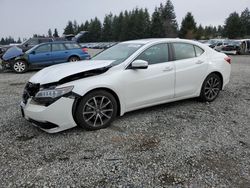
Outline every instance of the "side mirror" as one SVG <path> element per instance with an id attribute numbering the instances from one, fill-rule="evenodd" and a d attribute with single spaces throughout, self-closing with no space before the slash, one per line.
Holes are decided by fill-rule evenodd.
<path id="1" fill-rule="evenodd" d="M 35 55 L 36 53 L 37 52 L 33 51 L 29 54 L 31 54 Z"/>
<path id="2" fill-rule="evenodd" d="M 143 60 L 134 60 L 136 61 L 132 62 L 131 67 L 131 69 L 147 69 L 148 67 L 148 62 Z"/>

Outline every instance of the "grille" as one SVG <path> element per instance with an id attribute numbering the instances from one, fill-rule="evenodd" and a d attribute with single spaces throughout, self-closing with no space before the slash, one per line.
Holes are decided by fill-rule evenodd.
<path id="1" fill-rule="evenodd" d="M 28 82 L 25 87 L 24 89 L 23 96 L 23 101 L 26 105 L 28 99 L 36 95 L 40 88 L 40 84 L 36 84 L 29 82 Z"/>

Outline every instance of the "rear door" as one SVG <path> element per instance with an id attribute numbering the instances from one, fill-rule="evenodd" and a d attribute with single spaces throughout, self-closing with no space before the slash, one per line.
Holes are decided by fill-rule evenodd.
<path id="1" fill-rule="evenodd" d="M 47 66 L 51 64 L 52 64 L 51 53 L 51 44 L 45 44 L 38 46 L 34 51 L 29 54 L 29 62 L 32 66 L 36 66 L 38 67 L 43 66 Z"/>
<path id="2" fill-rule="evenodd" d="M 52 57 L 51 55 L 53 63 L 56 64 L 60 63 L 67 62 L 69 54 L 69 51 L 68 51 L 63 43 L 54 43 L 56 44 L 52 44 Z"/>
<path id="3" fill-rule="evenodd" d="M 185 43 L 173 43 L 172 46 L 173 47 L 176 71 L 175 97 L 181 97 L 190 96 L 197 92 L 202 82 L 204 81 L 208 65 L 208 61 L 204 50 L 197 46 L 191 44 Z"/>

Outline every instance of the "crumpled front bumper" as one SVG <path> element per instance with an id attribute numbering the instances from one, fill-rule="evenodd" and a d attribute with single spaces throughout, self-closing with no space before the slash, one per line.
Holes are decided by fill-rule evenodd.
<path id="1" fill-rule="evenodd" d="M 74 103 L 74 99 L 62 97 L 52 104 L 46 107 L 46 106 L 39 105 L 34 103 L 32 99 L 28 99 L 27 103 L 25 105 L 22 101 L 21 105 L 21 109 L 23 117 L 30 122 L 41 129 L 49 133 L 55 133 L 69 129 L 74 127 L 77 126 L 76 122 L 74 121 L 73 114 L 72 112 Z"/>

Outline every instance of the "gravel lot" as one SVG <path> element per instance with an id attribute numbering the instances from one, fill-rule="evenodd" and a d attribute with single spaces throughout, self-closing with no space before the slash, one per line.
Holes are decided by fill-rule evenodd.
<path id="1" fill-rule="evenodd" d="M 48 134 L 36 128 L 21 118 L 18 106 L 24 85 L 29 78 L 35 71 L 20 75 L 9 72 L 0 73 L 0 187 L 119 187 L 250 187 L 250 56 L 233 56 L 232 75 L 231 82 L 214 103 L 201 103 L 195 99 L 187 100 L 158 106 L 129 113 L 122 117 L 117 119 L 110 128 L 94 132 L 87 132 L 78 127 L 58 134 Z"/>

